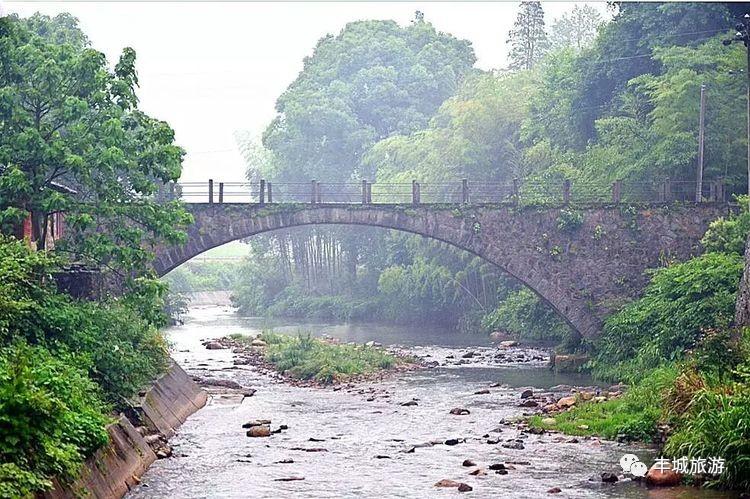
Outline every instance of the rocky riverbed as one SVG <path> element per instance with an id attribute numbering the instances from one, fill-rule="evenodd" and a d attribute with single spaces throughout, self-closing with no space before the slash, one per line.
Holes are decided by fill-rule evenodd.
<path id="1" fill-rule="evenodd" d="M 210 405 L 189 419 L 172 442 L 172 457 L 158 461 L 142 478 L 142 485 L 130 493 L 132 497 L 425 497 L 461 494 L 478 497 L 647 497 L 651 491 L 622 474 L 619 462 L 623 454 L 632 453 L 648 464 L 654 460 L 652 449 L 582 437 L 572 437 L 531 429 L 522 421 L 522 415 L 547 410 L 577 391 L 596 397 L 616 396 L 616 387 L 599 387 L 582 377 L 557 375 L 546 369 L 546 353 L 540 350 L 493 345 L 466 336 L 462 345 L 453 336 L 440 345 L 433 330 L 425 343 L 418 334 L 404 330 L 398 338 L 411 340 L 385 346 L 418 359 L 423 367 L 378 378 L 323 387 L 299 386 L 276 374 L 244 361 L 249 354 L 233 347 L 207 349 L 203 343 L 234 333 L 257 334 L 260 328 L 222 308 L 192 309 L 185 324 L 170 331 L 176 359 L 211 392 Z M 351 341 L 340 326 L 316 326 L 315 333 L 335 335 L 341 341 Z M 706 492 L 678 488 L 663 497 L 710 497 Z M 358 330 L 356 340 L 378 341 L 364 336 Z"/>

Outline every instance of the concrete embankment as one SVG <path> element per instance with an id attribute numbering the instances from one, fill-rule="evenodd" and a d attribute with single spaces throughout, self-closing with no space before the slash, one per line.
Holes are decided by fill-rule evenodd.
<path id="1" fill-rule="evenodd" d="M 169 370 L 141 395 L 127 415 L 120 415 L 118 420 L 107 428 L 110 436 L 110 444 L 98 451 L 85 462 L 79 479 L 70 485 L 55 480 L 53 489 L 40 496 L 49 499 L 80 497 L 107 498 L 120 498 L 134 485 L 138 483 L 139 478 L 157 458 L 154 448 L 173 436 L 176 429 L 192 414 L 205 405 L 208 396 L 176 363 Z"/>

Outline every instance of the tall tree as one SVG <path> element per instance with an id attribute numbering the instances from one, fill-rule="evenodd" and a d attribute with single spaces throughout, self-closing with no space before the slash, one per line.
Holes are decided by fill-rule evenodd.
<path id="1" fill-rule="evenodd" d="M 544 12 L 540 1 L 525 1 L 520 4 L 518 14 L 513 29 L 509 32 L 507 42 L 511 47 L 509 56 L 511 69 L 531 69 L 542 57 L 548 48 L 548 39 L 545 29 Z"/>
<path id="2" fill-rule="evenodd" d="M 52 18 L 38 14 L 26 20 L 11 16 L 0 19 L 0 227 L 15 223 L 30 214 L 34 236 L 39 246 L 44 249 L 51 214 L 64 211 L 71 236 L 66 242 L 67 249 L 79 257 L 118 267 L 128 273 L 145 268 L 150 256 L 145 248 L 161 240 L 180 241 L 184 235 L 180 230 L 191 218 L 176 202 L 161 204 L 155 200 L 161 186 L 180 177 L 183 150 L 174 143 L 174 133 L 167 123 L 149 117 L 137 109 L 135 52 L 127 47 L 112 71 L 108 67 L 104 55 L 88 46 L 88 41 L 78 28 L 75 19 L 67 14 Z"/>
<path id="3" fill-rule="evenodd" d="M 274 152 L 279 162 L 278 180 L 307 181 L 311 179 L 344 181 L 365 174 L 372 176 L 372 172 L 363 172 L 359 169 L 361 157 L 374 142 L 397 133 L 408 133 L 424 127 L 443 101 L 452 95 L 475 62 L 475 56 L 469 42 L 438 31 L 419 12 L 410 25 L 402 27 L 393 21 L 361 21 L 349 23 L 338 36 L 328 35 L 319 41 L 312 55 L 305 59 L 302 72 L 276 102 L 277 115 L 264 134 L 264 144 Z"/>
<path id="4" fill-rule="evenodd" d="M 594 8 L 588 5 L 580 6 L 576 5 L 570 12 L 565 13 L 555 20 L 552 26 L 550 36 L 550 43 L 552 48 L 557 49 L 571 47 L 579 51 L 590 44 L 596 36 L 598 28 L 602 23 L 602 18 L 599 12 Z"/>

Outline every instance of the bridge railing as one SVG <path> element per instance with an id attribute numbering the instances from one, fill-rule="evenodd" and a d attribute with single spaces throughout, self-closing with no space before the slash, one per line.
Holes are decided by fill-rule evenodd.
<path id="1" fill-rule="evenodd" d="M 173 185 L 173 196 L 189 203 L 245 203 L 264 204 L 287 203 L 336 204 L 439 204 L 452 203 L 531 205 L 653 203 L 676 201 L 687 202 L 725 201 L 727 197 L 723 179 L 704 180 L 699 187 L 695 181 L 672 180 L 668 179 L 647 182 L 617 181 L 612 183 L 568 180 L 542 182 L 538 181 L 484 182 L 464 179 L 456 182 L 419 183 L 415 180 L 410 183 L 374 183 L 364 180 L 357 182 L 298 182 L 278 183 L 261 180 L 257 182 L 186 182 Z"/>

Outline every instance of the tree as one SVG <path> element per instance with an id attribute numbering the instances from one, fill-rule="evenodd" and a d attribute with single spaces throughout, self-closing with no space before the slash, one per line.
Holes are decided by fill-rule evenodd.
<path id="1" fill-rule="evenodd" d="M 360 169 L 360 160 L 369 147 L 377 141 L 393 134 L 411 132 L 424 127 L 443 101 L 453 94 L 476 60 L 470 43 L 438 31 L 418 13 L 413 23 L 403 28 L 393 21 L 361 21 L 349 23 L 338 36 L 328 35 L 319 41 L 312 55 L 306 58 L 302 72 L 276 102 L 278 115 L 264 132 L 263 143 L 277 156 L 279 168 L 276 181 L 308 181 L 312 179 L 341 182 L 357 176 L 373 175 Z"/>
<path id="2" fill-rule="evenodd" d="M 587 5 L 581 6 L 576 5 L 569 13 L 564 13 L 560 18 L 556 19 L 552 27 L 550 37 L 550 41 L 552 48 L 557 49 L 571 47 L 579 51 L 590 44 L 596 36 L 598 28 L 602 24 L 602 20 L 601 16 L 597 10 Z"/>
<path id="3" fill-rule="evenodd" d="M 541 59 L 548 47 L 548 41 L 545 26 L 543 7 L 539 1 L 525 1 L 520 4 L 518 15 L 513 28 L 509 33 L 507 43 L 512 47 L 509 56 L 510 60 L 509 69 L 530 69 Z"/>
<path id="4" fill-rule="evenodd" d="M 0 226 L 16 223 L 30 214 L 33 234 L 39 248 L 45 249 L 50 218 L 53 213 L 65 212 L 69 235 L 62 248 L 80 258 L 117 267 L 127 273 L 145 269 L 150 255 L 146 248 L 163 240 L 174 242 L 182 240 L 184 234 L 181 230 L 191 219 L 176 202 L 159 205 L 154 197 L 162 186 L 180 178 L 183 150 L 174 144 L 174 133 L 167 123 L 149 117 L 137 109 L 135 51 L 126 47 L 113 70 L 109 70 L 104 55 L 88 46 L 88 41 L 78 28 L 75 19 L 67 14 L 52 18 L 38 14 L 26 20 L 11 16 L 0 19 Z"/>

